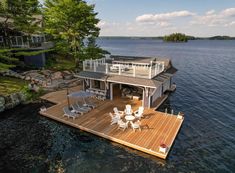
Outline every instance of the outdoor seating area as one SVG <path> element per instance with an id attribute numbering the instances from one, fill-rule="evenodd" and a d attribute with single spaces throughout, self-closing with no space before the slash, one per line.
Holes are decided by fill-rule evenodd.
<path id="1" fill-rule="evenodd" d="M 90 92 L 80 91 L 76 91 L 78 92 L 73 92 L 67 95 L 67 97 L 68 105 L 67 105 L 63 108 L 64 114 L 63 116 L 65 116 L 69 118 L 73 118 L 74 119 L 81 115 L 85 114 L 89 112 L 93 109 L 96 108 L 97 105 L 89 99 L 86 98 L 93 97 L 94 95 L 94 94 Z M 71 98 L 73 98 L 73 102 L 74 103 L 69 103 L 72 101 Z M 83 100 L 82 102 L 78 99 L 82 99 Z"/>
<path id="2" fill-rule="evenodd" d="M 181 117 L 163 112 L 159 112 L 152 109 L 143 108 L 140 100 L 135 100 L 123 98 L 117 98 L 113 101 L 107 100 L 103 101 L 89 97 L 86 97 L 82 99 L 78 99 L 78 95 L 83 95 L 79 91 L 79 87 L 70 89 L 71 96 L 69 100 L 72 110 L 69 109 L 66 90 L 53 92 L 41 97 L 43 99 L 55 103 L 55 105 L 47 108 L 39 113 L 54 120 L 90 133 L 109 140 L 158 157 L 165 159 L 169 152 L 184 120 L 183 116 L 180 114 Z M 162 146 L 165 146 L 164 151 Z M 93 106 L 89 106 L 90 103 Z"/>

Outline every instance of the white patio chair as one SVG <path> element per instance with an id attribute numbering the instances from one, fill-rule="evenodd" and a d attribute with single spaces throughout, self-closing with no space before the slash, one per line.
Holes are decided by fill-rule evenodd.
<path id="1" fill-rule="evenodd" d="M 115 114 L 121 116 L 119 117 L 123 117 L 124 113 L 123 111 L 119 111 L 117 107 L 114 107 L 113 110 Z"/>
<path id="2" fill-rule="evenodd" d="M 128 127 L 128 122 L 124 122 L 120 119 L 119 121 L 118 119 L 118 125 L 119 125 L 118 129 L 122 128 L 124 132 L 124 130 Z"/>
<path id="3" fill-rule="evenodd" d="M 133 111 L 131 107 L 131 105 L 126 105 L 126 107 L 125 111 L 124 111 L 126 115 L 130 115 L 134 112 Z"/>
<path id="4" fill-rule="evenodd" d="M 135 116 L 135 117 L 139 119 L 143 117 L 144 107 L 140 106 L 137 111 L 134 112 Z"/>
<path id="5" fill-rule="evenodd" d="M 132 122 L 130 122 L 133 130 L 136 131 L 134 130 L 139 129 L 141 131 L 140 125 L 141 125 L 140 121 L 138 119 L 138 121 L 134 123 Z"/>
<path id="6" fill-rule="evenodd" d="M 111 118 L 111 125 L 116 124 L 117 124 L 120 119 L 119 117 L 115 116 L 110 112 L 109 114 Z"/>

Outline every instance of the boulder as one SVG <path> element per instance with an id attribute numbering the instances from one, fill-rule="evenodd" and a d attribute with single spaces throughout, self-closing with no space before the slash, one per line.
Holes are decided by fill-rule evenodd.
<path id="1" fill-rule="evenodd" d="M 31 78 L 30 76 L 26 76 L 25 79 L 26 80 L 28 81 L 32 79 Z"/>
<path id="2" fill-rule="evenodd" d="M 5 97 L 5 109 L 10 109 L 18 105 L 22 102 L 21 97 L 22 96 L 18 93 L 14 93 L 10 95 Z"/>
<path id="3" fill-rule="evenodd" d="M 55 79 L 61 79 L 62 77 L 62 73 L 58 71 L 58 72 L 53 73 L 52 77 L 53 76 L 52 78 Z"/>

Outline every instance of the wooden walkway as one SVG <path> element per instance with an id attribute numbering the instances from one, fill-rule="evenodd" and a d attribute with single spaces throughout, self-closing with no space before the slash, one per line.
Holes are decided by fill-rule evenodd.
<path id="1" fill-rule="evenodd" d="M 118 107 L 119 110 L 124 110 L 125 104 L 131 104 L 133 109 L 133 110 L 137 110 L 140 105 L 141 105 L 141 101 L 135 101 L 127 99 L 123 99 L 119 98 L 112 101 L 108 100 L 104 101 L 96 101 L 98 107 L 90 112 L 80 116 L 74 120 L 63 116 L 63 107 L 67 105 L 66 91 L 56 91 L 58 92 L 49 93 L 41 98 L 57 104 L 51 107 L 50 107 L 44 112 L 40 112 L 41 115 L 48 117 L 52 119 L 82 130 L 86 131 L 99 136 L 118 143 L 141 151 L 164 159 L 166 158 L 171 148 L 179 130 L 184 120 L 177 118 L 177 116 L 160 112 L 155 111 L 152 109 L 146 109 L 144 112 L 144 117 L 141 122 L 142 131 L 137 130 L 135 133 L 130 127 L 124 131 L 119 129 L 117 125 L 110 125 L 111 119 L 108 112 L 112 112 L 113 107 Z M 168 148 L 166 153 L 159 152 L 159 147 L 161 143 L 167 144 Z M 69 89 L 73 91 L 81 89 L 80 87 Z"/>

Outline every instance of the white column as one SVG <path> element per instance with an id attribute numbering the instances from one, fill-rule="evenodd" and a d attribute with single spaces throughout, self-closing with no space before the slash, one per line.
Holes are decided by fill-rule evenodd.
<path id="1" fill-rule="evenodd" d="M 94 72 L 96 72 L 96 61 L 93 61 L 94 67 Z"/>
<path id="2" fill-rule="evenodd" d="M 157 74 L 157 68 L 158 64 L 156 62 L 155 64 L 155 77 Z"/>
<path id="3" fill-rule="evenodd" d="M 105 72 L 107 75 L 108 71 L 108 65 L 109 64 L 105 63 L 105 68 L 106 68 Z"/>
<path id="4" fill-rule="evenodd" d="M 152 73 L 151 75 L 152 71 L 152 61 L 150 62 L 149 73 L 149 79 L 153 78 L 152 77 Z"/>
<path id="5" fill-rule="evenodd" d="M 83 71 L 85 71 L 85 67 L 86 61 L 85 59 L 83 62 Z"/>
<path id="6" fill-rule="evenodd" d="M 162 62 L 162 72 L 164 69 L 164 62 Z"/>
<path id="7" fill-rule="evenodd" d="M 121 75 L 121 64 L 119 64 L 119 75 Z"/>
<path id="8" fill-rule="evenodd" d="M 133 66 L 133 77 L 137 76 L 136 75 L 136 66 Z"/>

